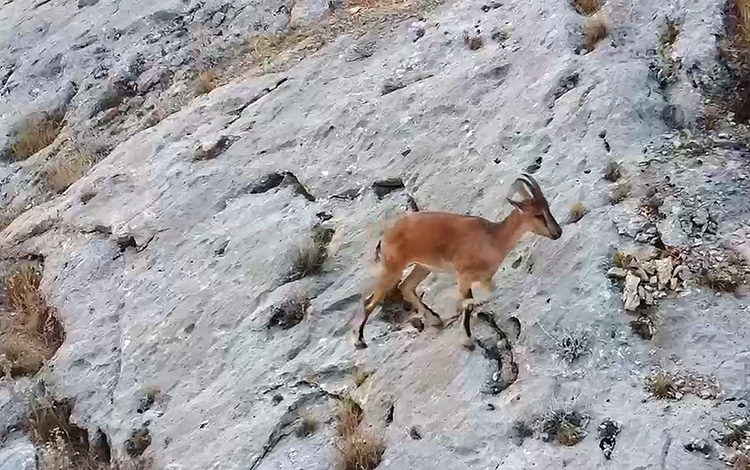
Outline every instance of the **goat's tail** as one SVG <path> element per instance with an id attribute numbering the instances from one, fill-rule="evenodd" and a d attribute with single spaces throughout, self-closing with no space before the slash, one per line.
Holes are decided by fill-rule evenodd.
<path id="1" fill-rule="evenodd" d="M 375 262 L 377 263 L 381 261 L 382 241 L 380 239 L 376 247 L 375 254 Z"/>

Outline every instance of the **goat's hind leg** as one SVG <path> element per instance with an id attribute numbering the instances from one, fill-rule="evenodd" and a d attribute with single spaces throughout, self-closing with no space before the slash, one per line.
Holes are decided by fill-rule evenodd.
<path id="1" fill-rule="evenodd" d="M 471 287 L 472 283 L 468 278 L 459 276 L 458 281 L 459 297 L 462 304 L 462 323 L 464 334 L 462 341 L 463 346 L 469 349 L 474 349 L 474 340 L 471 335 L 470 324 L 471 315 L 474 309 L 473 298 Z"/>
<path id="2" fill-rule="evenodd" d="M 380 277 L 377 285 L 372 294 L 367 297 L 364 302 L 364 315 L 362 320 L 358 327 L 355 345 L 356 349 L 365 349 L 367 345 L 364 340 L 364 327 L 372 311 L 385 299 L 386 295 L 392 288 L 396 286 L 399 280 L 399 274 L 394 275 L 384 271 Z"/>
<path id="3" fill-rule="evenodd" d="M 420 297 L 416 295 L 416 287 L 432 272 L 423 266 L 416 264 L 406 278 L 398 285 L 404 298 L 425 320 L 429 320 L 433 326 L 442 326 L 443 322 L 439 315 L 422 301 Z"/>

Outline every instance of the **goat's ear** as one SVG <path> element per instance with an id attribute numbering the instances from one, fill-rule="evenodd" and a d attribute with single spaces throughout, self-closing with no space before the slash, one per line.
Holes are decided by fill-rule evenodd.
<path id="1" fill-rule="evenodd" d="M 517 209 L 522 212 L 524 212 L 524 209 L 521 203 L 517 201 L 515 201 L 510 198 L 506 198 L 507 202 L 509 203 Z"/>

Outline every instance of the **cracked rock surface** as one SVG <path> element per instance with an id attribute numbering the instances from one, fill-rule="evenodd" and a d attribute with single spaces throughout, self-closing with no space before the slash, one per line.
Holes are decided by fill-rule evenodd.
<path id="1" fill-rule="evenodd" d="M 686 31 L 675 42 L 675 52 L 697 75 L 706 76 L 715 64 L 715 36 L 721 29 L 721 0 L 606 2 L 614 31 L 589 54 L 577 53 L 582 17 L 566 2 L 508 0 L 488 6 L 465 0 L 448 3 L 426 15 L 417 41 L 410 20 L 376 37 L 343 36 L 285 72 L 238 79 L 185 103 L 183 108 L 148 128 L 131 128 L 86 175 L 58 197 L 42 203 L 25 164 L 0 162 L 3 204 L 27 208 L 0 235 L 3 262 L 28 254 L 44 257 L 43 293 L 63 318 L 67 340 L 42 374 L 59 396 L 75 398 L 74 421 L 94 434 L 99 428 L 109 437 L 114 456 L 124 458 L 132 430 L 147 426 L 150 443 L 145 451 L 160 469 L 331 469 L 335 431 L 332 402 L 348 393 L 363 406 L 366 423 L 384 433 L 386 449 L 379 469 L 623 469 L 715 469 L 724 464 L 684 450 L 682 443 L 704 438 L 741 405 L 750 406 L 750 309 L 741 284 L 735 293 L 718 293 L 695 282 L 673 258 L 650 259 L 643 280 L 635 267 L 622 270 L 628 297 L 608 275 L 614 251 L 632 252 L 655 241 L 695 248 L 731 250 L 747 263 L 750 161 L 741 148 L 713 146 L 700 166 L 672 152 L 676 131 L 663 118 L 665 107 L 677 106 L 686 122 L 700 113 L 699 89 L 661 94 L 648 69 L 665 16 L 680 14 Z M 586 216 L 554 241 L 528 235 L 495 274 L 495 295 L 481 307 L 502 328 L 512 316 L 520 321 L 521 333 L 502 340 L 491 326 L 476 317 L 472 325 L 489 347 L 463 350 L 458 323 L 441 330 L 388 323 L 374 314 L 366 329 L 368 349 L 356 352 L 349 337 L 351 320 L 361 314 L 360 296 L 373 283 L 375 246 L 384 227 L 409 207 L 467 213 L 497 220 L 508 213 L 507 191 L 514 178 L 531 166 L 559 222 L 576 201 L 586 206 Z M 113 67 L 143 46 L 143 57 L 164 59 L 168 73 L 179 73 L 185 51 L 163 38 L 179 35 L 172 25 L 217 24 L 245 33 L 259 17 L 270 31 L 287 25 L 271 3 L 119 2 L 38 2 L 15 0 L 0 7 L 0 148 L 21 114 L 59 99 L 58 87 L 87 60 Z M 531 438 L 515 445 L 513 422 L 528 422 L 549 408 L 583 409 L 593 423 L 609 422 L 605 444 L 594 426 L 575 448 Z M 653 367 L 677 363 L 680 369 L 715 378 L 721 392 L 703 397 L 691 394 L 667 405 L 649 396 L 642 383 Z M 322 274 L 286 282 L 295 252 L 317 226 L 333 229 Z M 655 302 L 661 324 L 647 341 L 631 332 L 625 311 L 662 291 L 677 292 L 671 280 L 679 280 L 679 293 Z M 424 301 L 445 319 L 454 314 L 455 279 L 435 274 L 423 282 Z M 570 364 L 560 362 L 550 332 L 587 329 L 590 353 Z M 611 206 L 602 172 L 611 158 L 622 162 L 634 189 L 622 203 Z M 287 328 L 267 328 L 273 308 L 301 295 L 310 300 L 301 321 Z M 652 237 L 636 237 L 646 222 L 642 200 L 654 186 L 665 196 Z M 0 462 L 22 462 L 29 445 L 15 429 L 0 445 Z M 86 87 L 106 86 L 83 73 L 69 109 L 83 113 Z M 302 413 L 317 416 L 320 430 L 305 438 L 293 431 Z M 482 48 L 468 49 L 461 35 L 478 24 L 485 38 Z M 159 68 L 135 83 L 149 94 L 163 85 Z M 145 387 L 157 388 L 160 397 L 145 411 L 141 404 Z M 358 387 L 354 382 L 361 369 L 371 373 Z M 399 181 L 378 192 L 373 183 Z"/>

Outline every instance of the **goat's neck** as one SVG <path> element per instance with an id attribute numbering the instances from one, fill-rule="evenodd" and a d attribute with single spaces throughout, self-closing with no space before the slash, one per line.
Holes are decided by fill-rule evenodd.
<path id="1" fill-rule="evenodd" d="M 493 242 L 501 257 L 501 262 L 511 250 L 513 250 L 520 239 L 528 230 L 525 215 L 515 208 L 503 221 L 495 223 L 492 232 Z"/>

